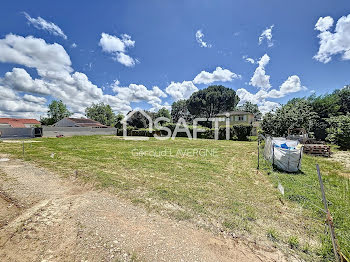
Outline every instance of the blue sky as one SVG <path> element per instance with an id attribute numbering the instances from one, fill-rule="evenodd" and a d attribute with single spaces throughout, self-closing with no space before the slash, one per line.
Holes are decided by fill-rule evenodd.
<path id="1" fill-rule="evenodd" d="M 0 116 L 29 117 L 38 118 L 46 113 L 48 103 L 53 99 L 62 99 L 77 116 L 83 115 L 85 107 L 94 102 L 110 103 L 115 111 L 126 112 L 132 108 L 139 107 L 156 111 L 163 106 L 168 107 L 177 99 L 186 98 L 193 92 L 213 84 L 222 84 L 237 91 L 242 100 L 256 102 L 264 113 L 294 97 L 308 96 L 314 91 L 318 94 L 326 93 L 350 83 L 350 15 L 350 3 L 346 1 L 212 1 L 204 0 L 198 1 L 189 0 L 185 1 L 105 1 L 101 2 L 87 1 L 5 1 L 0 11 Z M 259 38 L 265 30 L 265 35 L 259 45 Z"/>

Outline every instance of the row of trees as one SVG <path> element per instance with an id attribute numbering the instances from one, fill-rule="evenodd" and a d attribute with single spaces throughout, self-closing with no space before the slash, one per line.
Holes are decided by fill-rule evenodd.
<path id="1" fill-rule="evenodd" d="M 213 117 L 219 113 L 235 110 L 239 110 L 254 113 L 256 120 L 260 120 L 262 115 L 258 108 L 258 106 L 249 102 L 244 103 L 242 106 L 237 106 L 240 100 L 235 91 L 232 89 L 219 85 L 220 86 L 215 85 L 213 86 L 209 86 L 208 88 L 194 92 L 188 100 L 180 100 L 172 104 L 171 114 L 172 120 L 175 124 L 179 118 L 183 118 L 187 121 L 191 121 L 194 117 L 201 117 L 208 118 Z"/>
<path id="2" fill-rule="evenodd" d="M 263 118 L 262 127 L 264 133 L 270 134 L 276 136 L 285 136 L 288 132 L 288 128 L 297 128 L 302 127 L 318 140 L 324 140 L 326 139 L 339 145 L 344 148 L 350 148 L 350 86 L 346 86 L 346 87 L 336 90 L 330 94 L 318 96 L 315 94 L 309 97 L 292 99 L 274 112 L 267 113 Z"/>
<path id="3" fill-rule="evenodd" d="M 347 86 L 342 89 L 335 90 L 333 93 L 320 96 L 314 95 L 309 97 L 292 99 L 286 104 L 272 112 L 266 114 L 263 119 L 262 124 L 262 129 L 264 133 L 276 136 L 286 136 L 289 128 L 298 128 L 303 127 L 313 136 L 317 139 L 322 140 L 326 139 L 339 145 L 344 148 L 350 148 L 350 86 Z M 145 111 L 152 119 L 159 117 L 165 117 L 171 119 L 173 123 L 177 123 L 180 118 L 184 118 L 187 122 L 191 122 L 195 117 L 200 117 L 209 118 L 214 116 L 219 113 L 236 109 L 253 113 L 258 121 L 262 117 L 257 105 L 247 102 L 241 106 L 237 107 L 239 99 L 234 90 L 220 85 L 218 86 L 210 86 L 207 88 L 193 93 L 189 99 L 176 101 L 172 105 L 171 113 L 165 108 L 160 109 L 157 113 Z M 121 127 L 121 120 L 125 117 L 121 114 L 115 114 L 110 106 L 102 103 L 98 104 L 94 104 L 85 110 L 86 116 L 103 124 L 108 126 Z M 53 100 L 49 106 L 48 117 L 40 119 L 43 125 L 51 125 L 62 119 L 71 115 L 69 111 L 62 101 L 57 101 Z M 128 124 L 136 128 L 144 128 L 148 127 L 148 121 L 141 113 L 137 113 L 128 119 Z M 200 123 L 205 126 L 207 123 Z"/>
<path id="4" fill-rule="evenodd" d="M 167 109 L 163 108 L 156 113 L 154 113 L 147 111 L 145 112 L 153 119 L 162 116 L 171 119 L 172 123 L 177 123 L 180 118 L 186 119 L 186 122 L 191 123 L 193 119 L 198 117 L 207 118 L 215 117 L 216 114 L 234 110 L 239 110 L 253 113 L 257 120 L 261 119 L 261 113 L 259 110 L 257 105 L 247 102 L 241 106 L 237 106 L 239 102 L 239 98 L 234 90 L 220 85 L 214 85 L 193 93 L 188 100 L 185 99 L 174 102 L 171 107 L 171 114 Z M 146 118 L 141 113 L 135 113 L 128 121 L 129 125 L 139 128 L 145 128 L 148 126 Z M 201 124 L 208 127 L 211 127 L 211 122 L 202 122 Z"/>
<path id="5" fill-rule="evenodd" d="M 230 111 L 235 109 L 254 113 L 258 119 L 262 116 L 258 108 L 258 106 L 248 102 L 238 108 L 239 98 L 234 90 L 220 85 L 215 85 L 193 93 L 188 100 L 180 100 L 173 103 L 172 106 L 171 113 L 165 108 L 161 108 L 157 113 L 146 111 L 146 113 L 153 119 L 160 117 L 165 117 L 171 119 L 173 123 L 177 123 L 180 118 L 184 118 L 187 122 L 191 122 L 196 117 L 210 118 L 221 112 Z M 119 127 L 121 126 L 120 121 L 125 117 L 121 114 L 115 114 L 110 106 L 103 103 L 94 104 L 84 110 L 86 117 L 97 121 L 105 125 Z M 48 117 L 40 119 L 43 125 L 51 125 L 62 119 L 71 115 L 69 111 L 62 101 L 57 101 L 53 100 L 49 106 Z M 145 128 L 149 125 L 147 120 L 141 113 L 136 113 L 128 120 L 128 124 L 137 128 Z"/>
<path id="6" fill-rule="evenodd" d="M 97 104 L 93 104 L 85 109 L 85 113 L 86 117 L 99 122 L 104 125 L 115 127 L 121 127 L 121 120 L 125 117 L 121 113 L 117 114 L 114 113 L 110 105 L 102 103 Z M 49 105 L 49 109 L 46 117 L 41 118 L 41 123 L 44 125 L 51 125 L 66 117 L 73 115 L 68 109 L 66 105 L 60 100 L 59 101 L 53 100 Z"/>

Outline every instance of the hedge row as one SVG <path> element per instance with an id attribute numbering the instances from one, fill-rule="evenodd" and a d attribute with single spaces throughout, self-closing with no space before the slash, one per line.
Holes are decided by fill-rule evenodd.
<path id="1" fill-rule="evenodd" d="M 230 128 L 230 139 L 235 139 L 240 141 L 244 141 L 248 140 L 248 136 L 250 136 L 252 129 L 252 125 L 235 125 Z M 136 129 L 128 126 L 127 131 L 127 136 L 136 136 L 153 137 L 155 134 L 163 136 L 167 136 L 167 131 L 163 130 L 153 130 L 151 133 L 149 129 Z M 203 132 L 197 132 L 197 138 L 206 139 L 215 139 L 215 129 L 199 127 L 205 131 Z M 226 139 L 226 127 L 220 127 L 218 134 L 219 140 L 223 140 Z M 173 134 L 176 127 L 176 124 L 169 124 L 164 126 L 167 127 L 171 130 L 171 134 Z M 176 137 L 187 137 L 187 132 L 177 132 Z M 123 129 L 118 129 L 117 133 L 118 137 L 123 135 Z M 190 132 L 193 138 L 193 127 L 189 126 L 188 128 Z"/>

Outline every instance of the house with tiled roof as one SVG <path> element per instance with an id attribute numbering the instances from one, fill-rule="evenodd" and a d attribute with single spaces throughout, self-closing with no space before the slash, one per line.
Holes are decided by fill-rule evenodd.
<path id="1" fill-rule="evenodd" d="M 82 127 L 101 128 L 106 128 L 109 126 L 106 126 L 96 121 L 90 119 L 84 118 L 69 118 L 67 117 L 59 121 L 52 126 L 57 127 Z"/>
<path id="2" fill-rule="evenodd" d="M 0 118 L 0 128 L 29 128 L 41 126 L 41 124 L 38 120 L 34 119 L 28 119 L 10 118 Z"/>

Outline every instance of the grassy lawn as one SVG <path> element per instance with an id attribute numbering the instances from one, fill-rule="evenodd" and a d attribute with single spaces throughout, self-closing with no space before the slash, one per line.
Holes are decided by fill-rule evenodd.
<path id="1" fill-rule="evenodd" d="M 95 184 L 99 188 L 105 188 L 126 199 L 167 216 L 180 220 L 188 220 L 198 225 L 213 231 L 224 231 L 253 240 L 265 241 L 280 248 L 286 253 L 293 253 L 309 261 L 330 260 L 331 247 L 328 236 L 324 234 L 324 215 L 321 210 L 322 204 L 315 166 L 316 162 L 320 164 L 325 183 L 326 191 L 340 244 L 344 252 L 350 249 L 350 209 L 348 183 L 349 173 L 342 164 L 327 159 L 304 156 L 302 166 L 302 173 L 290 174 L 274 171 L 264 162 L 259 173 L 256 169 L 257 142 L 249 142 L 181 139 L 161 141 L 153 139 L 146 141 L 127 141 L 108 136 L 90 136 L 85 137 L 45 138 L 39 139 L 42 143 L 25 144 L 25 160 L 32 161 L 68 177 L 76 174 L 84 181 Z M 22 144 L 8 143 L 0 143 L 0 152 L 8 153 L 22 159 Z M 285 195 L 281 194 L 277 188 L 279 183 L 285 188 Z"/>

